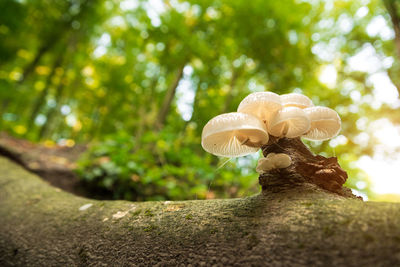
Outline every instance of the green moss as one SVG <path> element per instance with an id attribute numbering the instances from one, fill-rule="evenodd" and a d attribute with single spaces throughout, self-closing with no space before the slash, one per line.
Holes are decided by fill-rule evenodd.
<path id="1" fill-rule="evenodd" d="M 153 217 L 154 215 L 150 209 L 146 209 L 144 213 L 145 216 L 149 217 Z"/>
<path id="2" fill-rule="evenodd" d="M 215 229 L 210 229 L 210 234 L 214 234 L 218 232 L 218 230 L 214 228 Z"/>
<path id="3" fill-rule="evenodd" d="M 139 209 L 131 213 L 131 217 L 133 217 L 138 216 L 141 212 L 141 210 Z"/>
<path id="4" fill-rule="evenodd" d="M 86 265 L 87 258 L 94 259 L 91 255 L 108 255 L 98 260 L 102 263 L 110 257 L 109 265 L 117 265 L 114 261 L 121 259 L 120 255 L 135 254 L 129 259 L 137 259 L 137 253 L 146 248 L 143 254 L 156 261 L 160 259 L 159 251 L 169 253 L 173 252 L 176 260 L 186 250 L 189 246 L 199 252 L 206 251 L 205 247 L 226 254 L 232 261 L 223 265 L 230 266 L 243 259 L 261 259 L 253 265 L 262 265 L 268 257 L 277 257 L 271 263 L 281 262 L 283 253 L 304 264 L 336 260 L 339 263 L 346 263 L 350 266 L 369 265 L 372 255 L 386 266 L 398 266 L 398 258 L 394 258 L 400 247 L 400 205 L 391 203 L 368 203 L 357 200 L 350 200 L 327 193 L 316 191 L 303 192 L 299 189 L 278 192 L 253 198 L 199 201 L 185 201 L 185 208 L 181 208 L 183 202 L 173 202 L 167 205 L 161 202 L 97 201 L 74 196 L 63 192 L 56 192 L 51 186 L 19 167 L 5 161 L 0 158 L 0 170 L 6 165 L 5 171 L 0 172 L 0 217 L 2 221 L 0 236 L 8 237 L 11 231 L 10 242 L 0 242 L 0 251 L 11 251 L 16 248 L 8 245 L 14 241 L 26 240 L 30 247 L 28 255 L 21 248 L 16 256 L 24 260 L 27 256 L 31 257 L 29 263 L 37 262 L 39 254 L 56 249 L 64 255 L 71 255 L 82 261 L 77 264 Z M 132 210 L 122 219 L 112 219 L 112 214 Z M 41 200 L 26 207 L 27 200 L 35 199 L 37 195 L 42 196 Z M 95 206 L 80 212 L 79 207 L 90 202 Z M 357 259 L 357 264 L 348 264 L 350 259 Z M 50 254 L 46 254 L 46 259 L 53 259 Z M 303 255 L 307 255 L 306 259 L 298 259 Z M 366 243 L 369 250 L 364 254 Z M 206 259 L 206 253 L 200 259 Z M 114 258 L 109 255 L 119 255 Z M 14 261 L 16 257 L 9 257 Z M 152 248 L 157 244 L 157 249 Z"/>
<path id="5" fill-rule="evenodd" d="M 142 230 L 145 232 L 151 232 L 157 229 L 158 227 L 154 225 L 150 225 L 146 227 Z"/>
<path id="6" fill-rule="evenodd" d="M 301 204 L 307 207 L 309 207 L 315 204 L 311 202 L 304 202 L 302 203 Z"/>

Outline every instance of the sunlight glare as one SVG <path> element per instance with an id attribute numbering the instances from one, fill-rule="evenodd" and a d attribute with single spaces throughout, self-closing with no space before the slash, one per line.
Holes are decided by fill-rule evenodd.
<path id="1" fill-rule="evenodd" d="M 363 155 L 357 162 L 356 165 L 362 169 L 368 174 L 372 184 L 372 191 L 378 194 L 400 194 L 400 176 L 399 178 L 400 170 L 400 126 L 393 125 L 387 118 L 372 122 L 368 130 L 376 139 L 377 143 L 375 147 L 374 155 L 372 157 Z"/>
<path id="2" fill-rule="evenodd" d="M 330 88 L 334 88 L 336 86 L 337 74 L 336 68 L 332 65 L 327 65 L 323 67 L 318 77 L 320 81 L 321 82 Z"/>
<path id="3" fill-rule="evenodd" d="M 193 81 L 191 80 L 191 76 L 193 72 L 193 68 L 189 65 L 184 67 L 184 74 L 177 88 L 177 106 L 178 110 L 182 117 L 185 121 L 189 121 L 191 119 L 193 111 L 193 104 L 195 96 L 195 91 Z"/>

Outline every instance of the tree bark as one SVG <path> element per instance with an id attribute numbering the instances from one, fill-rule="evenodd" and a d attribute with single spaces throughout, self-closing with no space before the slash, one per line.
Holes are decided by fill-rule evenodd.
<path id="1" fill-rule="evenodd" d="M 62 100 L 63 93 L 65 86 L 66 73 L 68 69 L 64 69 L 64 72 L 60 78 L 59 84 L 57 86 L 55 94 L 55 99 L 56 105 L 48 110 L 46 114 L 46 118 L 47 118 L 45 122 L 41 127 L 38 135 L 38 139 L 41 140 L 42 139 L 51 132 L 50 128 L 53 124 L 54 120 L 57 116 L 60 116 L 60 111 Z"/>
<path id="2" fill-rule="evenodd" d="M 196 120 L 199 107 L 199 103 L 202 96 L 203 91 L 201 88 L 201 82 L 198 82 L 195 93 L 195 95 L 192 106 L 192 115 L 189 121 L 185 124 L 185 129 L 189 122 L 193 122 Z"/>
<path id="3" fill-rule="evenodd" d="M 42 44 L 39 48 L 33 59 L 29 64 L 25 66 L 22 77 L 17 83 L 23 83 L 33 71 L 40 62 L 43 56 L 54 48 L 62 39 L 62 38 L 70 33 L 72 29 L 70 24 L 75 20 L 82 20 L 81 23 L 84 23 L 83 19 L 86 15 L 87 11 L 90 10 L 90 4 L 93 4 L 97 1 L 93 0 L 82 1 L 80 8 L 80 12 L 70 17 L 69 19 L 65 20 L 62 18 L 54 24 L 54 28 L 52 30 L 45 39 Z M 65 13 L 67 14 L 72 5 L 72 1 L 66 8 Z"/>
<path id="4" fill-rule="evenodd" d="M 167 90 L 163 103 L 160 110 L 159 110 L 156 122 L 156 127 L 159 131 L 163 126 L 165 122 L 169 111 L 173 100 L 176 93 L 176 90 L 179 84 L 179 83 L 183 76 L 183 71 L 186 64 L 186 61 L 185 63 L 181 65 L 178 69 L 175 77 L 171 85 Z"/>
<path id="5" fill-rule="evenodd" d="M 392 23 L 395 34 L 395 44 L 397 52 L 397 54 L 400 60 L 400 19 L 396 4 L 394 0 L 383 0 L 385 6 L 391 18 Z"/>
<path id="6" fill-rule="evenodd" d="M 53 65 L 49 74 L 46 79 L 45 88 L 40 92 L 38 96 L 35 100 L 33 104 L 33 107 L 30 113 L 28 124 L 28 129 L 32 129 L 32 127 L 37 116 L 45 101 L 49 91 L 52 84 L 52 79 L 54 78 L 56 71 L 57 68 L 60 67 L 63 60 L 63 54 L 60 53 L 56 58 L 54 61 Z"/>
<path id="7" fill-rule="evenodd" d="M 400 60 L 400 15 L 398 11 L 398 7 L 396 5 L 396 1 L 394 0 L 383 0 L 383 2 L 390 16 L 394 31 L 395 32 L 394 43 L 397 54 L 398 59 Z M 397 75 L 399 67 L 395 64 L 388 72 L 389 76 L 396 87 L 400 95 L 400 86 L 399 82 L 397 78 Z"/>
<path id="8" fill-rule="evenodd" d="M 341 196 L 307 182 L 295 184 L 271 185 L 260 194 L 251 198 L 201 201 L 157 202 L 98 201 L 74 196 L 52 187 L 7 159 L 0 156 L 0 266 L 96 266 L 101 265 L 124 266 L 185 266 L 190 264 L 197 266 L 342 266 L 398 266 L 400 262 L 400 205 L 391 203 L 371 203 Z"/>
<path id="9" fill-rule="evenodd" d="M 346 172 L 341 168 L 336 157 L 326 158 L 322 156 L 313 154 L 304 144 L 300 138 L 278 138 L 271 136 L 268 144 L 262 147 L 263 154 L 266 158 L 269 153 L 283 153 L 290 156 L 291 160 L 291 164 L 289 167 L 281 169 L 275 169 L 267 173 L 260 175 L 259 181 L 263 189 L 266 187 L 273 185 L 294 184 L 305 183 L 305 182 L 314 184 L 333 193 L 348 197 L 354 197 L 349 189 L 343 187 L 348 177 Z"/>

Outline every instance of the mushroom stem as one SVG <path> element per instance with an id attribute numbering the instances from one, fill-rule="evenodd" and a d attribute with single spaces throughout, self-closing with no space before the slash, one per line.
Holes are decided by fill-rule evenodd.
<path id="1" fill-rule="evenodd" d="M 336 157 L 326 158 L 322 156 L 313 154 L 299 138 L 271 138 L 267 145 L 262 146 L 263 155 L 266 157 L 271 153 L 280 154 L 278 153 L 283 153 L 289 156 L 291 160 L 290 166 L 282 169 L 273 169 L 268 172 L 260 174 L 259 178 L 259 182 L 262 187 L 264 193 L 266 193 L 273 184 L 276 189 L 276 184 L 282 184 L 286 188 L 290 186 L 296 187 L 301 183 L 310 183 L 332 192 L 345 196 L 351 196 L 352 194 L 350 189 L 342 187 L 347 178 L 347 174 L 340 166 Z"/>

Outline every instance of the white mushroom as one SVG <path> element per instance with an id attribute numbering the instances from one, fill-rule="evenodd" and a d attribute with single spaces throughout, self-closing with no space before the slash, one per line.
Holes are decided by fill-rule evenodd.
<path id="1" fill-rule="evenodd" d="M 262 120 L 268 128 L 268 124 L 271 119 L 282 107 L 281 100 L 280 96 L 274 93 L 270 92 L 256 92 L 249 95 L 243 99 L 240 103 L 237 111 L 243 113 L 250 114 L 256 116 Z"/>
<path id="2" fill-rule="evenodd" d="M 248 114 L 233 112 L 219 115 L 210 120 L 204 127 L 202 133 L 202 147 L 208 152 L 217 156 L 234 157 L 243 156 L 252 153 L 257 152 L 261 146 L 267 143 L 269 139 L 269 136 L 263 123 L 256 117 Z"/>
<path id="3" fill-rule="evenodd" d="M 256 170 L 259 174 L 263 174 L 268 172 L 274 169 L 281 168 L 286 168 L 290 166 L 292 162 L 290 156 L 286 154 L 282 153 L 274 154 L 276 153 L 269 153 L 266 158 L 263 158 L 259 159 L 256 169 Z"/>
<path id="4" fill-rule="evenodd" d="M 311 126 L 309 130 L 303 137 L 309 140 L 326 140 L 335 137 L 339 132 L 341 128 L 341 121 L 339 116 L 336 111 L 326 107 L 316 106 L 314 107 L 307 108 L 303 110 L 308 116 L 311 122 Z"/>
<path id="5" fill-rule="evenodd" d="M 301 94 L 295 93 L 289 93 L 291 94 L 287 94 L 281 95 L 281 97 L 282 105 L 285 107 L 294 106 L 292 107 L 297 107 L 302 109 L 314 106 L 311 100 L 306 96 Z"/>
<path id="6" fill-rule="evenodd" d="M 260 158 L 258 161 L 257 165 L 256 170 L 257 173 L 262 174 L 266 173 L 275 168 L 273 164 L 273 161 L 267 158 Z"/>
<path id="7" fill-rule="evenodd" d="M 274 162 L 275 167 L 278 168 L 285 168 L 290 166 L 292 162 L 290 156 L 286 154 L 282 153 L 277 153 L 279 154 L 276 154 L 272 157 Z"/>
<path id="8" fill-rule="evenodd" d="M 269 125 L 268 132 L 272 135 L 278 137 L 282 137 L 293 138 L 298 137 L 302 135 L 307 132 L 310 128 L 310 121 L 308 117 L 305 112 L 301 109 L 297 107 L 285 107 L 279 111 L 272 119 Z"/>

